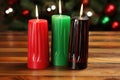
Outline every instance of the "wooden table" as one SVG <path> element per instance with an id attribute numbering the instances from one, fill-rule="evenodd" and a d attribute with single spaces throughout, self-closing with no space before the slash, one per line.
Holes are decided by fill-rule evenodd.
<path id="1" fill-rule="evenodd" d="M 87 69 L 83 70 L 74 70 L 62 69 L 64 68 L 58 69 L 56 68 L 51 66 L 44 70 L 29 70 L 27 67 L 27 32 L 0 32 L 0 80 L 120 80 L 120 32 L 89 32 L 89 54 L 88 65 Z M 50 34 L 52 33 L 49 33 L 49 42 L 50 40 L 51 42 L 51 38 Z M 50 42 L 48 43 L 52 44 Z"/>

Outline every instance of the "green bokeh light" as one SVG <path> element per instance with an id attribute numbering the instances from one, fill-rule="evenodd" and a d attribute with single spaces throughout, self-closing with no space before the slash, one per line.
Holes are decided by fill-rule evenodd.
<path id="1" fill-rule="evenodd" d="M 105 24 L 109 22 L 110 20 L 111 19 L 107 16 L 105 16 L 102 20 L 102 24 Z"/>

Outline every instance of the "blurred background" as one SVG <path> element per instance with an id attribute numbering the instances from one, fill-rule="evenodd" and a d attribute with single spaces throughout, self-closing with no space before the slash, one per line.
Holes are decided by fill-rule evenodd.
<path id="1" fill-rule="evenodd" d="M 29 19 L 34 18 L 35 18 L 35 4 L 38 4 L 39 10 L 39 18 L 43 18 L 48 20 L 49 24 L 49 30 L 51 30 L 51 16 L 55 14 L 58 14 L 58 0 L 0 0 L 0 31 L 4 31 L 8 30 L 15 31 L 22 31 L 27 30 L 27 24 Z M 63 14 L 68 15 L 72 17 L 73 16 L 79 16 L 80 6 L 82 2 L 84 5 L 84 14 L 86 14 L 90 19 L 90 28 L 88 28 L 92 31 L 119 31 L 120 29 L 120 0 L 62 0 L 62 10 Z"/>

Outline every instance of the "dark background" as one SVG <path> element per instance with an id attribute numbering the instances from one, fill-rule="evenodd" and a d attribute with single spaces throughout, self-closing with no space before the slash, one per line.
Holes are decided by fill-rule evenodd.
<path id="1" fill-rule="evenodd" d="M 35 4 L 37 4 L 39 8 L 39 18 L 43 18 L 48 20 L 49 24 L 49 30 L 51 30 L 51 16 L 55 14 L 58 14 L 58 0 L 0 0 L 0 31 L 10 30 L 13 31 L 20 31 L 27 30 L 27 24 L 29 19 L 34 18 L 35 18 Z M 84 13 L 86 16 L 88 12 L 92 13 L 93 15 L 89 17 L 90 21 L 90 28 L 88 28 L 92 31 L 119 31 L 120 29 L 120 0 L 62 0 L 62 10 L 63 14 L 68 15 L 72 17 L 73 16 L 79 16 L 80 6 L 82 2 L 84 5 Z M 53 9 L 51 8 L 51 6 L 55 6 L 57 8 Z M 11 10 L 12 8 L 12 12 Z"/>

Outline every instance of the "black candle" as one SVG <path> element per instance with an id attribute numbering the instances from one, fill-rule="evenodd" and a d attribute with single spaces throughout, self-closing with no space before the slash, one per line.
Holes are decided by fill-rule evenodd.
<path id="1" fill-rule="evenodd" d="M 88 18 L 86 17 L 73 17 L 71 21 L 70 37 L 69 42 L 69 67 L 72 69 L 83 69 L 87 67 L 88 57 L 88 27 L 89 29 L 88 24 Z"/>

